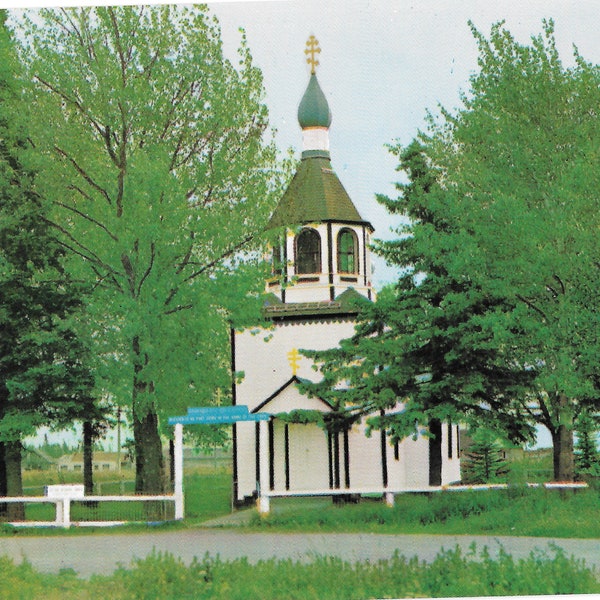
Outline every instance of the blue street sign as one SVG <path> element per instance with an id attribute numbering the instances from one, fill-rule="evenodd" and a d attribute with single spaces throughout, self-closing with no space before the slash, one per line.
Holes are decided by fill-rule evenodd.
<path id="1" fill-rule="evenodd" d="M 196 407 L 188 408 L 188 416 L 228 415 L 233 416 L 240 416 L 247 415 L 249 411 L 247 406 L 243 405 L 237 405 L 235 406 L 211 407 Z"/>
<path id="2" fill-rule="evenodd" d="M 168 421 L 169 425 L 181 424 L 185 425 L 198 424 L 220 424 L 233 423 L 243 421 L 255 421 L 268 420 L 271 416 L 267 413 L 249 413 L 247 406 L 230 406 L 228 407 L 210 407 L 194 408 L 188 409 L 188 414 L 183 416 L 170 417 Z"/>

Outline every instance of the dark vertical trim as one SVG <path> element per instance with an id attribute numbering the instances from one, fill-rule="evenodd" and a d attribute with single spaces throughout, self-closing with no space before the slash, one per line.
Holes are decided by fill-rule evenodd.
<path id="1" fill-rule="evenodd" d="M 460 430 L 459 425 L 456 425 L 456 429 L 457 449 L 457 457 L 460 458 L 461 445 L 460 442 Z"/>
<path id="2" fill-rule="evenodd" d="M 364 284 L 366 287 L 368 283 L 367 262 L 367 247 L 366 232 L 366 228 L 363 224 L 362 230 L 363 244 L 363 270 Z"/>
<path id="3" fill-rule="evenodd" d="M 432 437 L 429 438 L 429 486 L 440 486 L 442 479 L 442 425 L 439 419 L 431 419 L 429 423 L 429 432 Z"/>
<path id="4" fill-rule="evenodd" d="M 287 236 L 287 229 L 283 234 L 283 265 L 284 263 L 283 272 L 283 284 L 281 294 L 281 299 L 284 304 L 286 300 L 286 286 L 288 282 L 288 259 L 287 242 L 288 234 Z"/>
<path id="5" fill-rule="evenodd" d="M 383 487 L 387 489 L 388 483 L 388 474 L 387 451 L 387 439 L 386 430 L 382 428 L 380 437 L 381 445 L 381 459 L 382 475 L 382 479 Z M 385 411 L 381 411 L 382 417 Z"/>
<path id="6" fill-rule="evenodd" d="M 329 283 L 330 293 L 330 299 L 332 302 L 335 298 L 334 280 L 333 273 L 333 248 L 332 227 L 332 223 L 327 223 L 327 234 L 328 256 Z"/>
<path id="7" fill-rule="evenodd" d="M 256 489 L 259 490 L 260 488 L 261 466 L 260 463 L 261 452 L 260 451 L 260 423 L 258 420 L 255 424 L 255 471 Z"/>
<path id="8" fill-rule="evenodd" d="M 350 462 L 349 439 L 349 432 L 346 428 L 343 433 L 344 457 L 345 483 L 345 488 L 350 488 Z"/>
<path id="9" fill-rule="evenodd" d="M 329 430 L 327 433 L 328 451 L 328 456 L 329 478 L 329 489 L 333 489 L 334 485 L 333 468 L 333 445 L 332 434 Z"/>
<path id="10" fill-rule="evenodd" d="M 268 420 L 268 425 L 269 465 L 269 484 L 270 490 L 274 490 L 275 477 L 274 462 L 274 424 L 273 419 Z"/>
<path id="11" fill-rule="evenodd" d="M 339 442 L 339 433 L 340 432 L 336 431 L 333 438 L 334 467 L 334 485 L 335 489 L 340 489 L 340 460 L 339 449 L 340 451 Z"/>
<path id="12" fill-rule="evenodd" d="M 285 489 L 288 490 L 290 489 L 290 464 L 289 441 L 289 425 L 290 424 L 286 423 L 284 429 L 284 450 L 285 472 Z"/>
<path id="13" fill-rule="evenodd" d="M 450 419 L 449 418 L 447 423 L 448 437 L 447 443 L 448 449 L 448 458 L 451 459 L 453 458 L 453 435 L 452 424 Z"/>
<path id="14" fill-rule="evenodd" d="M 397 439 L 394 443 L 394 457 L 395 461 L 399 461 L 400 459 L 399 446 L 399 442 Z"/>
<path id="15" fill-rule="evenodd" d="M 238 455 L 237 432 L 237 427 L 235 422 L 232 427 L 233 458 L 232 473 L 233 501 L 235 504 L 238 500 L 238 493 L 239 489 L 238 480 Z M 237 400 L 236 387 L 236 366 L 235 329 L 231 326 L 230 331 L 231 367 L 231 384 L 232 404 L 236 406 Z"/>

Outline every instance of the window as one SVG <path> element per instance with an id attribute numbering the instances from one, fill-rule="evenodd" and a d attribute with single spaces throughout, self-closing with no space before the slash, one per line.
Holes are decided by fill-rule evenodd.
<path id="1" fill-rule="evenodd" d="M 278 244 L 273 247 L 272 258 L 272 274 L 275 276 L 281 276 L 283 273 L 283 267 L 282 250 L 281 246 Z"/>
<path id="2" fill-rule="evenodd" d="M 351 229 L 343 229 L 338 233 L 337 246 L 337 250 L 338 272 L 343 273 L 358 273 L 358 262 L 357 258 L 358 254 L 358 243 L 356 234 Z"/>
<path id="3" fill-rule="evenodd" d="M 304 229 L 298 235 L 296 239 L 296 274 L 321 273 L 321 246 L 320 237 L 317 231 L 313 229 Z"/>

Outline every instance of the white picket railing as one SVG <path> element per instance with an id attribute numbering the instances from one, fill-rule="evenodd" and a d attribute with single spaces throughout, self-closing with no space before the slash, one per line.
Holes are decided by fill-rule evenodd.
<path id="1" fill-rule="evenodd" d="M 21 527 L 59 527 L 68 528 L 72 525 L 83 526 L 106 526 L 121 525 L 132 521 L 120 520 L 83 520 L 73 521 L 71 517 L 71 503 L 76 502 L 96 503 L 109 502 L 172 502 L 174 506 L 174 519 L 183 519 L 183 493 L 152 495 L 131 495 L 125 496 L 119 495 L 85 496 L 83 485 L 66 485 L 54 485 L 46 487 L 46 494 L 42 496 L 0 497 L 0 504 L 5 503 L 51 503 L 55 504 L 55 521 L 10 521 L 10 525 Z"/>
<path id="2" fill-rule="evenodd" d="M 270 510 L 270 499 L 280 497 L 338 496 L 345 495 L 381 495 L 386 505 L 392 507 L 395 503 L 395 496 L 408 493 L 421 493 L 454 492 L 501 489 L 507 489 L 510 484 L 502 483 L 496 484 L 477 484 L 430 486 L 397 489 L 377 487 L 371 488 L 326 488 L 307 490 L 261 490 L 258 496 L 257 509 L 260 514 L 268 514 Z M 548 482 L 544 483 L 527 483 L 526 486 L 533 488 L 543 487 L 547 489 L 576 489 L 587 488 L 588 484 L 584 482 Z"/>

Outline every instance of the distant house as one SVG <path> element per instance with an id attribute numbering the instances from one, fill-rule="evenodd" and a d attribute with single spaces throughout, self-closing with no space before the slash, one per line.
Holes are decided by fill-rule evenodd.
<path id="1" fill-rule="evenodd" d="M 93 452 L 93 471 L 118 471 L 119 454 L 115 452 Z M 83 471 L 83 452 L 64 455 L 57 460 L 57 468 L 61 471 Z M 127 468 L 131 466 L 130 462 L 122 452 L 120 456 L 121 464 L 121 468 Z"/>

